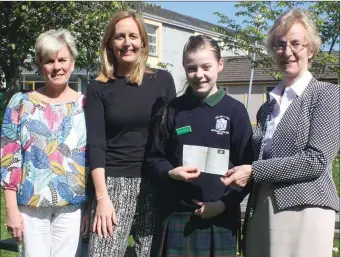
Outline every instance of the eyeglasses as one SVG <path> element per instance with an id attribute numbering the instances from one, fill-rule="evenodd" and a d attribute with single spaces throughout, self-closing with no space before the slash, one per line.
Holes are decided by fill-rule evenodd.
<path id="1" fill-rule="evenodd" d="M 278 53 L 282 53 L 286 51 L 287 46 L 289 46 L 290 47 L 292 52 L 295 53 L 297 53 L 303 50 L 309 44 L 304 44 L 306 45 L 296 42 L 298 43 L 294 43 L 294 45 L 293 45 L 282 43 L 277 44 L 273 45 L 273 49 Z"/>

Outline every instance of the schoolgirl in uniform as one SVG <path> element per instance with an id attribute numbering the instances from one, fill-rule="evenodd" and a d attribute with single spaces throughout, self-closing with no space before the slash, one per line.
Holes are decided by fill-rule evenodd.
<path id="1" fill-rule="evenodd" d="M 172 256 L 231 257 L 236 255 L 236 238 L 240 222 L 240 203 L 248 192 L 249 187 L 241 191 L 226 187 L 220 180 L 220 175 L 204 172 L 194 165 L 188 166 L 183 164 L 183 157 L 185 149 L 203 147 L 218 148 L 222 153 L 229 152 L 229 167 L 252 162 L 251 138 L 252 130 L 247 111 L 242 103 L 225 94 L 224 90 L 217 87 L 216 83 L 219 72 L 223 70 L 223 61 L 217 42 L 209 37 L 200 35 L 190 37 L 183 50 L 183 64 L 189 86 L 185 94 L 173 100 L 157 115 L 152 120 L 150 127 L 150 134 L 147 146 L 145 162 L 147 174 L 158 186 L 158 204 L 160 215 L 159 227 L 153 242 L 152 256 L 168 257 Z"/>

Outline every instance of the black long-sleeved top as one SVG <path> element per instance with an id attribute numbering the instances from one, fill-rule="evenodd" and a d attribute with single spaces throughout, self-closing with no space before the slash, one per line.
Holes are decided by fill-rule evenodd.
<path id="1" fill-rule="evenodd" d="M 141 167 L 148 135 L 148 126 L 153 108 L 157 108 L 158 102 L 169 101 L 175 97 L 175 87 L 173 78 L 167 71 L 161 70 L 157 70 L 152 74 L 145 74 L 141 85 L 129 83 L 126 78 L 119 78 L 103 83 L 96 81 L 92 81 L 87 90 L 85 110 L 88 136 L 88 157 L 90 170 L 97 168 L 105 168 L 105 175 L 111 177 L 137 177 L 141 176 Z"/>
<path id="2" fill-rule="evenodd" d="M 230 167 L 246 164 L 251 164 L 253 155 L 251 146 L 252 130 L 247 111 L 242 103 L 226 95 L 222 88 L 218 92 L 203 101 L 201 101 L 191 93 L 187 93 L 184 95 L 171 101 L 162 116 L 161 114 L 152 127 L 147 146 L 145 168 L 146 175 L 153 180 L 159 185 L 160 199 L 162 199 L 162 205 L 163 212 L 182 211 L 187 211 L 182 202 L 193 205 L 192 199 L 203 201 L 213 201 L 222 200 L 226 206 L 238 206 L 249 190 L 248 186 L 241 192 L 227 188 L 220 180 L 221 176 L 207 173 L 201 173 L 198 179 L 194 179 L 190 182 L 186 182 L 174 180 L 169 177 L 168 172 L 174 168 L 182 165 L 183 144 L 226 149 L 230 150 Z M 176 129 L 181 128 L 190 125 L 192 132 L 177 135 Z M 227 125 L 225 126 L 219 126 L 219 122 Z"/>

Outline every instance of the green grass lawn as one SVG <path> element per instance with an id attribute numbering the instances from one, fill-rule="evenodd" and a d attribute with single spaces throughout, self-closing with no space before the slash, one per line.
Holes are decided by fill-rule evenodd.
<path id="1" fill-rule="evenodd" d="M 6 216 L 5 205 L 2 191 L 0 191 L 1 196 L 0 199 L 1 206 L 0 213 L 0 233 L 1 231 L 0 238 L 1 240 L 9 238 L 10 236 L 6 229 L 4 225 L 5 223 Z M 340 197 L 340 156 L 338 155 L 334 162 L 333 169 L 333 178 L 336 185 L 339 197 Z M 339 250 L 340 252 L 340 240 L 335 239 L 334 242 L 334 248 L 338 248 L 336 249 L 338 250 L 333 252 L 333 257 L 339 257 L 340 255 Z M 0 256 L 3 257 L 16 257 L 19 255 L 16 253 L 0 250 Z M 131 236 L 129 239 L 129 245 L 132 246 L 133 244 L 133 239 Z"/>
<path id="2" fill-rule="evenodd" d="M 333 179 L 337 189 L 338 195 L 340 198 L 340 152 L 336 158 L 335 158 L 333 166 Z"/>
<path id="3" fill-rule="evenodd" d="M 334 161 L 333 168 L 333 179 L 336 185 L 337 190 L 339 198 L 340 198 L 340 153 Z M 333 257 L 340 257 L 340 240 L 335 239 L 334 242 L 334 249 L 337 251 L 333 251 Z"/>
<path id="4" fill-rule="evenodd" d="M 335 252 L 333 249 L 333 257 L 340 257 L 340 241 L 339 239 L 335 239 L 334 242 L 334 246 Z"/>
<path id="5" fill-rule="evenodd" d="M 0 238 L 1 240 L 6 239 L 11 237 L 4 225 L 6 220 L 6 215 L 5 204 L 2 190 L 0 190 L 1 197 L 0 198 L 1 207 L 0 212 Z M 0 250 L 0 256 L 3 257 L 15 257 L 20 256 L 16 253 L 10 252 L 8 251 Z"/>

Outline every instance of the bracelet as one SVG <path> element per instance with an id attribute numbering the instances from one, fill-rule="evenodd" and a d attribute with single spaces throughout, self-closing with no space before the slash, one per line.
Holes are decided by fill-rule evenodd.
<path id="1" fill-rule="evenodd" d="M 104 197 L 100 197 L 96 199 L 98 201 L 102 199 L 109 198 L 109 196 L 102 196 Z"/>

